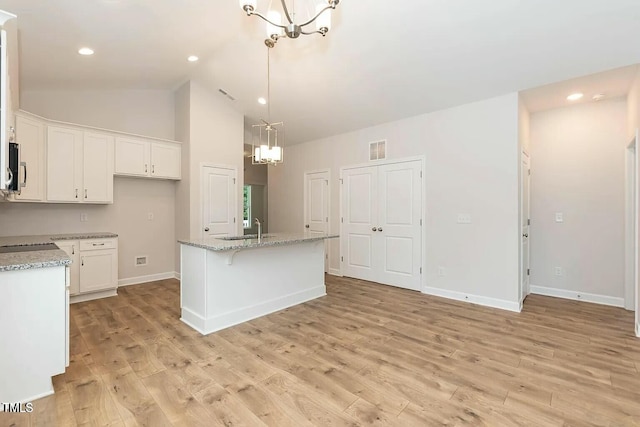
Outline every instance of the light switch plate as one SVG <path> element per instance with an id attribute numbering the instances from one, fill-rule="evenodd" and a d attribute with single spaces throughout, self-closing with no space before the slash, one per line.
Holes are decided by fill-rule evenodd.
<path id="1" fill-rule="evenodd" d="M 561 212 L 556 212 L 555 215 L 555 222 L 563 222 L 563 213 Z"/>
<path id="2" fill-rule="evenodd" d="M 459 213 L 457 217 L 457 223 L 460 224 L 471 224 L 472 222 L 471 218 L 471 214 L 465 213 Z"/>

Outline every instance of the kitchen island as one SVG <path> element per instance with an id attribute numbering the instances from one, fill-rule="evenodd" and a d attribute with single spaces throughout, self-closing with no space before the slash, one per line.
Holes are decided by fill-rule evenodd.
<path id="1" fill-rule="evenodd" d="M 324 279 L 325 239 L 335 238 L 339 235 L 321 235 L 306 233 L 290 234 L 268 234 L 259 239 L 243 236 L 227 238 L 214 238 L 202 240 L 178 240 L 181 245 L 181 320 L 204 335 L 298 304 L 326 295 Z"/>

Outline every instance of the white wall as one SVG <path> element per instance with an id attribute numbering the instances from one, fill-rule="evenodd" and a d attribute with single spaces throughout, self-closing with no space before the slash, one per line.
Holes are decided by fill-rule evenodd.
<path id="1" fill-rule="evenodd" d="M 117 177 L 114 181 L 114 205 L 79 205 L 0 203 L 1 235 L 22 235 L 93 231 L 111 231 L 119 234 L 119 279 L 175 272 L 175 183 L 171 181 Z M 22 92 L 21 109 L 52 119 L 169 139 L 174 139 L 174 106 L 173 93 L 169 91 L 76 91 L 70 92 L 52 91 Z M 135 255 L 148 255 L 148 266 L 134 268 L 133 261 Z M 85 224 L 79 221 L 80 213 L 88 213 L 89 220 Z M 148 212 L 154 213 L 154 221 L 146 220 Z"/>
<path id="2" fill-rule="evenodd" d="M 303 144 L 285 147 L 285 163 L 269 170 L 269 213 L 271 232 L 303 231 L 303 175 L 305 171 L 327 168 L 331 170 L 330 190 L 331 207 L 330 230 L 339 233 L 339 175 L 341 166 L 368 163 L 368 142 L 387 138 L 388 159 L 396 159 L 415 156 L 425 156 L 426 216 L 426 247 L 423 253 L 426 261 L 423 282 L 429 292 L 454 292 L 458 298 L 467 295 L 483 297 L 482 303 L 514 307 L 518 300 L 519 232 L 518 207 L 518 97 L 516 93 L 507 95 Z M 330 245 L 330 272 L 339 270 L 339 242 L 335 238 Z M 473 224 L 461 225 L 456 223 L 458 213 L 470 213 Z M 446 268 L 446 277 L 437 276 L 438 265 Z"/>
<path id="3" fill-rule="evenodd" d="M 124 90 L 74 91 L 42 90 L 40 91 L 22 91 L 20 101 L 20 108 L 47 118 L 142 135 L 168 139 L 174 139 L 174 96 L 172 91 L 164 90 Z"/>
<path id="4" fill-rule="evenodd" d="M 531 285 L 534 292 L 536 286 L 557 289 L 562 296 L 575 297 L 581 293 L 581 298 L 606 303 L 620 303 L 624 293 L 624 279 L 625 151 L 627 144 L 627 107 L 625 99 L 614 99 L 531 114 L 531 157 L 532 161 L 531 184 Z M 562 212 L 565 221 L 560 223 L 555 221 L 555 212 Z M 555 267 L 562 267 L 563 276 L 555 276 Z M 594 294 L 605 298 L 593 297 L 585 294 Z"/>
<path id="5" fill-rule="evenodd" d="M 640 128 L 640 66 L 637 75 L 628 95 L 627 102 L 627 117 L 628 125 L 627 140 L 630 141 L 636 136 L 637 129 Z M 636 303 L 634 308 L 639 308 L 640 306 L 640 285 L 636 284 L 635 290 L 636 296 Z M 636 311 L 636 335 L 640 336 L 640 311 Z M 640 173 L 636 172 L 636 186 L 640 188 Z M 640 222 L 636 224 L 636 232 L 640 234 Z M 636 150 L 640 150 L 640 141 L 636 141 Z M 640 165 L 636 165 L 636 171 L 640 171 Z M 640 261 L 639 259 L 636 265 L 640 265 Z"/>

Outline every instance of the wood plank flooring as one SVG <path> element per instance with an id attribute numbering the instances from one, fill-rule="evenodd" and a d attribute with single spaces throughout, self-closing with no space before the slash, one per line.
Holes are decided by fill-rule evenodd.
<path id="1" fill-rule="evenodd" d="M 327 276 L 328 296 L 203 337 L 179 321 L 179 283 L 171 280 L 121 288 L 117 297 L 76 304 L 71 307 L 71 363 L 65 374 L 54 377 L 55 395 L 35 401 L 33 414 L 0 414 L 0 426 L 240 426 L 340 426 L 363 425 L 426 426 L 454 425 L 523 426 L 640 426 L 640 340 L 633 336 L 633 313 L 621 309 L 531 295 L 520 314 L 476 306 L 358 280 Z"/>

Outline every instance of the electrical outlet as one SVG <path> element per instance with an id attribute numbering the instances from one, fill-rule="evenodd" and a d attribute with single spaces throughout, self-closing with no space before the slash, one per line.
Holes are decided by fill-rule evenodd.
<path id="1" fill-rule="evenodd" d="M 446 275 L 446 270 L 444 266 L 439 266 L 437 270 L 437 275 L 442 277 Z"/>
<path id="2" fill-rule="evenodd" d="M 80 221 L 83 222 L 87 222 L 88 220 L 88 214 L 86 213 L 81 213 L 80 216 Z"/>
<path id="3" fill-rule="evenodd" d="M 555 215 L 555 222 L 562 223 L 564 219 L 563 218 L 563 213 L 561 212 L 556 212 Z"/>
<path id="4" fill-rule="evenodd" d="M 459 213 L 457 217 L 457 223 L 460 224 L 471 224 L 471 214 L 465 213 Z"/>
<path id="5" fill-rule="evenodd" d="M 555 267 L 555 268 L 554 272 L 555 276 L 563 276 L 563 271 L 562 267 Z"/>
<path id="6" fill-rule="evenodd" d="M 151 212 L 149 212 L 147 217 L 149 221 L 153 221 L 154 219 L 154 214 Z"/>

